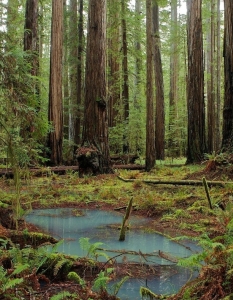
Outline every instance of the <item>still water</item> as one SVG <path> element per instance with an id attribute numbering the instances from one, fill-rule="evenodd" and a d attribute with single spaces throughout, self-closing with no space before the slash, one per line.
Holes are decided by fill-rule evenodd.
<path id="1" fill-rule="evenodd" d="M 124 250 L 151 255 L 145 258 L 141 255 L 129 255 L 125 253 L 117 257 L 117 262 L 131 262 L 155 266 L 160 266 L 160 270 L 159 274 L 140 279 L 134 278 L 127 280 L 120 290 L 118 296 L 123 300 L 132 299 L 136 300 L 141 299 L 139 293 L 140 286 L 146 286 L 154 292 L 158 294 L 169 294 L 174 293 L 180 289 L 194 274 L 190 274 L 190 271 L 182 268 L 178 268 L 175 263 L 163 258 L 157 254 L 161 251 L 173 257 L 187 257 L 197 250 L 194 245 L 191 244 L 187 247 L 170 240 L 162 235 L 154 233 L 150 233 L 143 230 L 148 219 L 134 216 L 130 217 L 130 228 L 126 233 L 125 241 L 119 242 L 119 229 L 123 216 L 121 213 L 96 210 L 82 210 L 78 217 L 75 210 L 71 208 L 61 208 L 57 209 L 46 209 L 35 210 L 26 216 L 26 221 L 31 222 L 49 233 L 56 238 L 65 240 L 56 250 L 70 255 L 86 256 L 87 252 L 82 249 L 79 242 L 79 238 L 89 238 L 90 243 L 100 242 L 103 243 L 100 247 L 106 249 L 105 253 L 110 257 L 115 257 L 118 253 L 113 251 Z M 106 258 L 100 256 L 99 260 L 106 261 Z"/>

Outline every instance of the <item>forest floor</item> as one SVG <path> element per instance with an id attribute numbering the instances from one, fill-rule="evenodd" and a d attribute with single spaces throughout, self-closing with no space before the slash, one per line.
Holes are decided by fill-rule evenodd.
<path id="1" fill-rule="evenodd" d="M 211 161 L 206 164 L 193 166 L 178 166 L 174 165 L 168 166 L 158 165 L 151 172 L 147 173 L 141 170 L 115 170 L 115 174 L 107 175 L 101 175 L 94 177 L 79 178 L 77 173 L 73 171 L 67 171 L 65 175 L 54 174 L 45 169 L 43 176 L 38 177 L 29 173 L 21 174 L 20 191 L 20 202 L 25 212 L 31 209 L 59 207 L 92 208 L 108 211 L 117 209 L 124 212 L 130 198 L 133 198 L 134 207 L 132 214 L 148 217 L 147 229 L 172 237 L 182 236 L 197 237 L 206 232 L 212 238 L 224 234 L 224 225 L 219 219 L 222 210 L 218 207 L 225 208 L 233 198 L 233 173 L 231 165 L 226 166 L 218 165 Z M 96 272 L 90 280 L 85 289 L 78 284 L 59 278 L 53 278 L 43 291 L 37 291 L 38 297 L 34 299 L 48 299 L 59 291 L 67 291 L 81 295 L 79 299 L 118 299 L 114 296 L 109 295 L 104 291 L 99 293 L 91 291 L 90 282 L 94 280 L 96 275 L 103 265 L 98 264 Z M 21 248 L 25 246 L 25 232 L 41 232 L 41 229 L 23 221 L 23 215 L 17 231 L 12 218 L 11 206 L 3 205 L 0 208 L 0 238 L 6 237 L 12 240 L 14 244 L 20 244 Z M 14 203 L 16 192 L 13 180 L 2 177 L 0 181 L 0 187 L 2 192 L 0 196 L 0 204 Z M 221 181 L 224 185 L 216 186 L 210 184 L 209 192 L 214 209 L 210 209 L 205 190 L 203 185 L 175 184 L 175 181 L 202 181 L 203 177 L 208 181 Z M 127 266 L 122 265 L 121 275 L 127 274 Z M 156 180 L 173 182 L 164 184 L 152 183 Z M 41 243 L 49 241 L 54 242 L 46 238 Z M 219 213 L 214 212 L 219 209 Z M 0 259 L 0 264 L 4 263 Z M 83 270 L 79 275 L 82 276 Z"/>

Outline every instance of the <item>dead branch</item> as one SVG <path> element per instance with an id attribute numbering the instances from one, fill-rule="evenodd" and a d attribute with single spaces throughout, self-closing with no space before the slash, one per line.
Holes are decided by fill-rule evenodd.
<path id="1" fill-rule="evenodd" d="M 147 184 L 162 184 L 167 185 L 165 184 L 182 185 L 202 186 L 204 181 L 200 180 L 146 180 L 130 179 L 126 179 L 120 176 L 118 176 L 119 179 L 125 181 L 125 182 L 129 182 L 140 181 Z M 225 187 L 226 182 L 225 182 L 221 181 L 207 181 L 207 184 L 210 186 L 218 186 Z M 228 183 L 233 183 L 233 182 L 227 182 Z"/>

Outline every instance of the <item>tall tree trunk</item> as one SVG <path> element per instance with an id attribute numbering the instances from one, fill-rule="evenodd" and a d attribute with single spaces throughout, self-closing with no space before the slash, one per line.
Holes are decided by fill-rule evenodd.
<path id="1" fill-rule="evenodd" d="M 164 89 L 163 74 L 161 57 L 160 48 L 159 22 L 159 9 L 157 1 L 153 1 L 152 12 L 153 18 L 153 22 L 154 44 L 154 59 L 155 77 L 156 99 L 155 127 L 155 143 L 156 159 L 160 160 L 164 160 L 165 156 L 165 122 L 164 99 Z"/>
<path id="2" fill-rule="evenodd" d="M 123 88 L 122 93 L 124 112 L 124 121 L 125 127 L 124 125 L 125 131 L 124 129 L 123 144 L 123 153 L 127 153 L 129 149 L 128 134 L 127 130 L 128 126 L 129 116 L 129 92 L 128 71 L 128 53 L 127 36 L 126 15 L 126 7 L 127 1 L 125 0 L 121 0 L 122 14 L 122 39 L 123 59 L 122 67 L 123 73 Z"/>
<path id="3" fill-rule="evenodd" d="M 82 146 L 77 151 L 77 156 L 79 164 L 79 172 L 80 176 L 87 174 L 93 175 L 107 173 L 111 172 L 108 138 L 107 110 L 106 93 L 106 0 L 89 0 L 88 25 L 86 63 L 85 84 L 85 99 L 84 118 L 82 142 Z"/>
<path id="4" fill-rule="evenodd" d="M 11 49 L 13 46 L 14 48 L 17 43 L 17 33 L 16 26 L 18 26 L 17 21 L 18 23 L 19 17 L 19 13 L 18 8 L 19 4 L 19 0 L 8 0 L 7 3 L 7 16 L 6 25 L 8 38 L 7 41 L 7 46 L 6 44 L 7 49 Z"/>
<path id="5" fill-rule="evenodd" d="M 169 3 L 171 3 L 171 38 L 170 53 L 171 51 L 170 58 L 170 82 L 169 105 L 169 124 L 168 131 L 169 129 L 168 142 L 168 155 L 172 157 L 177 156 L 177 147 L 179 148 L 177 128 L 175 127 L 178 116 L 177 117 L 178 87 L 178 77 L 179 73 L 178 66 L 178 46 L 177 48 L 178 41 L 178 37 L 177 6 L 177 0 L 173 0 Z"/>
<path id="6" fill-rule="evenodd" d="M 35 77 L 31 79 L 32 86 L 31 89 L 32 93 L 30 99 L 30 104 L 28 100 L 26 104 L 30 106 L 38 113 L 40 109 L 39 88 L 39 83 L 37 77 L 39 74 L 39 51 L 38 28 L 38 0 L 27 0 L 26 3 L 25 14 L 24 37 L 24 51 L 28 54 L 26 54 L 25 58 L 27 62 L 30 67 L 30 74 Z M 21 135 L 26 140 L 30 137 L 32 132 L 36 129 L 34 128 L 35 124 L 35 115 L 31 113 L 28 113 L 28 120 L 29 126 L 26 128 L 21 128 Z M 31 100 L 34 99 L 34 101 Z"/>
<path id="7" fill-rule="evenodd" d="M 153 81 L 154 83 L 153 76 L 153 44 L 152 39 L 153 41 L 152 34 L 152 5 L 151 0 L 146 0 L 146 21 L 147 51 L 146 49 L 147 55 L 147 84 L 146 89 L 147 105 L 146 128 L 146 161 L 145 165 L 146 171 L 150 171 L 154 167 L 155 163 L 155 128 L 154 123 L 154 100 Z"/>
<path id="8" fill-rule="evenodd" d="M 215 74 L 214 70 L 215 70 L 215 18 L 215 9 L 214 0 L 211 0 L 210 4 L 209 2 L 209 7 L 211 12 L 210 23 L 209 21 L 210 26 L 209 30 L 207 34 L 207 61 L 206 59 L 207 65 L 207 120 L 207 149 L 208 153 L 212 153 L 215 149 L 215 129 L 216 123 L 215 125 L 216 120 L 215 115 Z"/>
<path id="9" fill-rule="evenodd" d="M 141 9 L 141 0 L 136 0 L 135 3 L 135 14 L 136 18 L 135 22 L 137 22 L 136 26 L 135 27 L 135 45 L 136 53 L 135 72 L 135 85 L 136 87 L 134 99 L 134 104 L 135 108 L 139 108 L 140 87 L 141 79 L 142 62 L 141 55 L 141 48 L 140 35 L 141 29 L 140 25 L 141 21 L 140 19 Z"/>
<path id="10" fill-rule="evenodd" d="M 187 26 L 187 36 L 188 58 L 188 80 L 187 84 L 188 122 L 188 128 L 187 163 L 200 162 L 203 158 L 205 151 L 205 118 L 204 95 L 204 79 L 203 56 L 203 48 L 202 27 L 201 8 L 202 0 L 187 0 L 188 15 Z"/>
<path id="11" fill-rule="evenodd" d="M 31 64 L 31 75 L 36 76 L 38 76 L 39 63 L 38 56 L 39 51 L 38 34 L 38 0 L 28 0 L 26 1 L 25 22 L 24 43 L 24 51 L 28 51 L 31 56 L 30 62 Z M 36 86 L 34 90 L 37 90 Z"/>
<path id="12" fill-rule="evenodd" d="M 119 109 L 119 101 L 121 98 L 120 92 L 119 77 L 120 68 L 119 59 L 119 54 L 120 48 L 119 50 L 120 38 L 119 9 L 120 9 L 118 1 L 114 0 L 111 0 L 109 6 L 109 21 L 108 28 L 112 31 L 108 39 L 108 64 L 109 68 L 108 83 L 109 94 L 108 117 L 108 124 L 110 128 L 116 126 L 116 119 Z"/>
<path id="13" fill-rule="evenodd" d="M 224 64 L 225 86 L 224 85 L 225 93 L 224 101 L 223 118 L 223 138 L 222 143 L 223 151 L 228 151 L 232 152 L 233 146 L 233 0 L 225 0 L 224 31 Z"/>
<path id="14" fill-rule="evenodd" d="M 83 75 L 82 77 L 83 71 L 83 52 L 84 44 L 83 23 L 83 0 L 79 0 L 79 8 L 78 29 L 78 52 L 77 73 L 77 106 L 75 120 L 75 127 L 74 125 L 75 130 L 74 134 L 75 150 L 77 149 L 78 145 L 80 145 L 81 141 L 81 106 L 83 102 L 82 100 L 83 98 L 83 87 L 82 89 L 83 83 Z"/>
<path id="15" fill-rule="evenodd" d="M 69 101 L 70 97 L 69 80 L 69 75 L 68 54 L 68 50 L 69 46 L 68 37 L 69 36 L 68 31 L 68 25 L 69 13 L 67 7 L 67 0 L 63 0 L 63 11 L 64 15 L 63 20 L 63 32 L 64 30 L 63 37 L 63 88 L 63 106 L 64 126 L 63 131 L 64 137 L 67 141 L 69 138 Z"/>
<path id="16" fill-rule="evenodd" d="M 75 129 L 75 119 L 77 115 L 77 77 L 78 55 L 78 48 L 77 46 L 79 42 L 78 37 L 78 24 L 77 11 L 78 9 L 77 4 L 77 0 L 70 0 L 69 8 L 69 21 L 70 19 L 69 26 L 69 51 L 70 49 L 69 56 L 69 72 L 70 92 L 69 115 L 69 139 L 70 141 L 74 141 Z"/>
<path id="17" fill-rule="evenodd" d="M 222 55 L 221 42 L 221 21 L 220 4 L 220 0 L 217 0 L 217 33 L 216 37 L 217 41 L 216 40 L 217 48 L 217 57 L 216 72 L 217 80 L 216 78 L 217 83 L 216 92 L 216 123 L 215 143 L 215 148 L 218 152 L 220 150 L 221 140 L 221 132 L 220 134 L 221 122 L 220 114 L 221 106 L 221 59 Z"/>
<path id="18" fill-rule="evenodd" d="M 53 128 L 49 134 L 48 144 L 50 151 L 50 163 L 53 165 L 58 165 L 62 163 L 62 153 L 63 131 L 63 116 L 62 93 L 62 69 L 63 29 L 63 0 L 52 0 L 52 13 L 51 36 L 51 43 L 50 66 L 50 74 L 49 97 L 49 105 L 48 118 Z"/>
<path id="19" fill-rule="evenodd" d="M 136 52 L 135 67 L 135 84 L 134 103 L 135 117 L 134 115 L 135 120 L 134 124 L 136 125 L 134 127 L 133 138 L 131 133 L 131 138 L 134 142 L 135 147 L 134 148 L 136 152 L 141 153 L 142 151 L 142 111 L 141 107 L 142 91 L 142 55 L 141 36 L 142 32 L 141 23 L 142 23 L 141 18 L 142 3 L 141 0 L 136 0 L 135 3 L 135 48 Z"/>

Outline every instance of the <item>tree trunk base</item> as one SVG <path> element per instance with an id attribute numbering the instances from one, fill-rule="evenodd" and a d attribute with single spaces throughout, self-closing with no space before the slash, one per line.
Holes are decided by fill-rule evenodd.
<path id="1" fill-rule="evenodd" d="M 96 147 L 92 146 L 88 147 L 82 146 L 77 151 L 77 157 L 79 168 L 79 177 L 83 177 L 84 175 L 89 176 L 95 176 L 100 174 L 104 174 L 113 173 L 113 171 L 111 167 L 110 166 L 110 161 L 108 162 L 105 161 L 104 157 L 101 153 Z"/>

